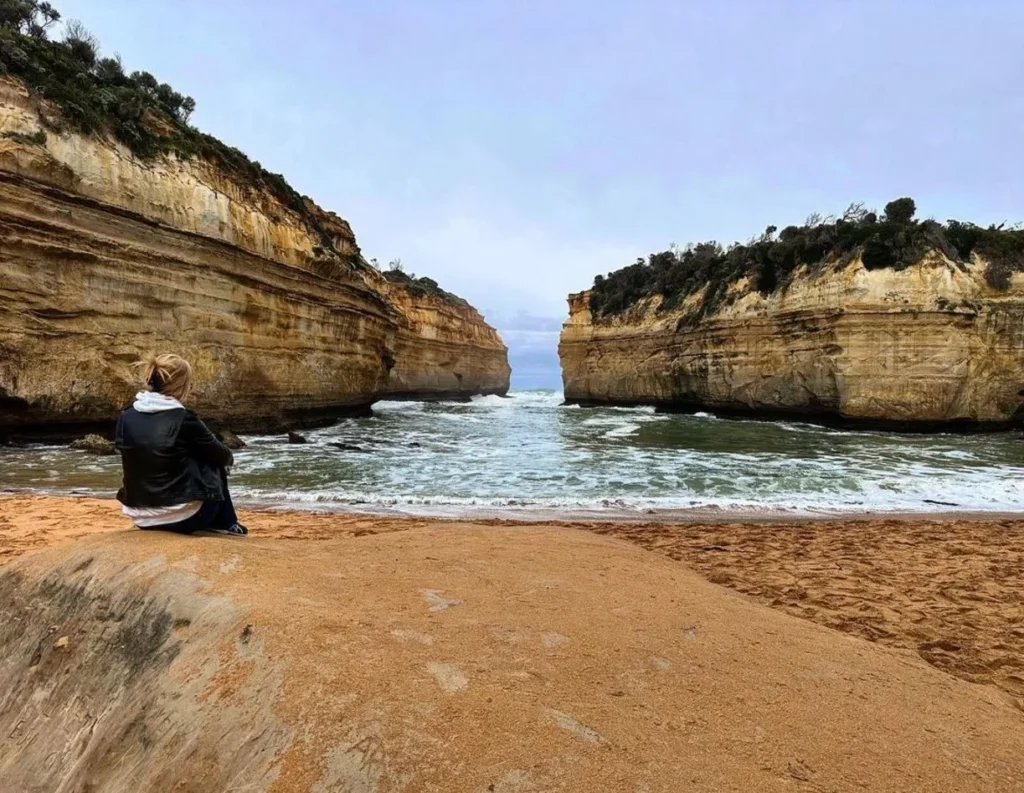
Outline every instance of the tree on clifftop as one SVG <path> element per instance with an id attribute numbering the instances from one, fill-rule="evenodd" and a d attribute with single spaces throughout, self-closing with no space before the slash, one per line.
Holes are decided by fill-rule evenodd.
<path id="1" fill-rule="evenodd" d="M 656 309 L 663 312 L 679 307 L 687 298 L 694 297 L 680 322 L 692 324 L 742 294 L 729 288 L 743 279 L 764 296 L 787 287 L 798 273 L 819 271 L 830 266 L 843 267 L 858 258 L 866 270 L 891 269 L 899 271 L 917 264 L 930 251 L 936 251 L 955 263 L 969 264 L 975 254 L 987 260 L 985 278 L 990 287 L 1004 292 L 1011 284 L 1013 273 L 1024 272 L 1024 230 L 993 225 L 987 228 L 952 220 L 945 226 L 933 220 L 915 221 L 916 205 L 912 198 L 902 197 L 887 203 L 882 218 L 859 202 L 852 204 L 839 216 L 812 213 L 803 226 L 767 227 L 759 237 L 724 248 L 713 241 L 653 254 L 619 270 L 595 278 L 589 305 L 595 315 L 606 316 L 624 312 L 641 300 L 661 296 Z"/>
<path id="2" fill-rule="evenodd" d="M 263 189 L 302 219 L 319 243 L 314 246 L 315 258 L 333 258 L 357 270 L 364 266 L 358 250 L 338 251 L 333 236 L 308 198 L 295 191 L 280 174 L 271 173 L 238 150 L 192 127 L 189 122 L 197 103 L 142 69 L 127 74 L 119 57 L 100 57 L 100 43 L 80 22 L 72 21 L 64 25 L 64 37 L 60 41 L 49 39 L 49 29 L 62 18 L 49 2 L 37 0 L 0 0 L 0 75 L 10 75 L 22 81 L 35 98 L 48 101 L 60 110 L 39 120 L 50 131 L 112 137 L 142 160 L 164 155 L 186 160 L 197 156 L 213 164 L 244 185 L 258 191 Z M 45 131 L 40 131 L 41 140 L 29 135 L 32 143 L 45 144 Z M 18 133 L 4 133 L 7 138 Z"/>
<path id="3" fill-rule="evenodd" d="M 37 0 L 0 0 L 0 26 L 7 27 L 34 38 L 45 38 L 47 29 L 60 19 L 60 14 L 47 2 L 37 2 Z"/>
<path id="4" fill-rule="evenodd" d="M 886 204 L 885 209 L 885 219 L 890 222 L 901 224 L 908 224 L 913 218 L 916 212 L 916 205 L 913 199 L 908 197 L 904 197 L 892 201 Z"/>

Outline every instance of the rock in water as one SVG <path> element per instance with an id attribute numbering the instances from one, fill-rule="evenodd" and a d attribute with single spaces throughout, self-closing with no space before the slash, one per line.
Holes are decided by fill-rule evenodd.
<path id="1" fill-rule="evenodd" d="M 240 439 L 237 435 L 230 430 L 225 429 L 220 434 L 221 439 L 225 446 L 232 450 L 238 450 L 246 447 L 246 443 Z"/>
<path id="2" fill-rule="evenodd" d="M 70 448 L 87 452 L 91 454 L 107 456 L 117 454 L 114 441 L 105 439 L 101 436 L 95 434 L 91 434 L 74 441 L 70 444 Z"/>
<path id="3" fill-rule="evenodd" d="M 366 449 L 358 446 L 339 442 L 332 442 L 327 445 L 342 451 L 366 452 Z"/>
<path id="4" fill-rule="evenodd" d="M 287 435 L 288 443 L 295 444 L 305 444 L 309 442 L 306 437 L 296 432 L 289 431 Z"/>

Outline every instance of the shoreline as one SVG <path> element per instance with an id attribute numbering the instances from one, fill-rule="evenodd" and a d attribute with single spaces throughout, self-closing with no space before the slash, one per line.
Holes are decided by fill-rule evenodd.
<path id="1" fill-rule="evenodd" d="M 690 510 L 651 510 L 640 513 L 633 511 L 590 511 L 582 509 L 548 510 L 485 508 L 465 510 L 439 508 L 435 510 L 418 511 L 381 508 L 377 510 L 328 505 L 304 507 L 296 504 L 271 505 L 236 498 L 236 506 L 250 511 L 286 514 L 320 514 L 396 520 L 418 520 L 440 522 L 469 522 L 506 525 L 628 524 L 632 525 L 723 524 L 741 523 L 762 525 L 816 523 L 853 523 L 883 520 L 900 522 L 989 521 L 1024 521 L 1024 512 L 944 511 L 915 512 L 911 511 L 820 512 L 816 513 L 766 509 L 758 510 L 701 507 Z"/>
<path id="2" fill-rule="evenodd" d="M 501 517 L 452 518 L 244 508 L 239 509 L 251 532 L 245 543 L 271 539 L 313 542 L 398 532 L 441 531 L 471 528 L 554 529 L 584 532 L 628 543 L 683 564 L 714 584 L 724 586 L 776 610 L 919 657 L 938 669 L 970 682 L 996 686 L 1024 712 L 1024 516 L 868 515 L 839 519 L 778 517 L 756 520 L 718 515 L 718 521 L 691 517 L 681 521 L 591 519 L 578 515 L 572 519 L 524 520 Z M 111 499 L 0 494 L 0 567 L 22 555 L 99 534 L 136 532 Z M 174 536 L 154 531 L 153 537 Z"/>
<path id="3" fill-rule="evenodd" d="M 918 512 L 908 511 L 821 512 L 791 511 L 785 508 L 769 509 L 744 509 L 701 507 L 691 509 L 635 511 L 568 509 L 542 509 L 504 510 L 500 508 L 445 512 L 415 512 L 362 510 L 343 508 L 325 508 L 323 512 L 378 517 L 441 520 L 537 524 L 551 524 L 596 523 L 663 524 L 667 525 L 699 523 L 721 524 L 736 523 L 776 524 L 827 522 L 849 522 L 883 520 L 908 521 L 938 521 L 953 520 L 976 521 L 999 520 L 1024 520 L 1024 512 L 955 510 Z M 301 513 L 322 511 L 301 509 L 293 505 L 270 506 L 251 502 L 246 507 L 256 511 L 275 511 Z"/>
<path id="4" fill-rule="evenodd" d="M 784 523 L 891 521 L 1024 521 L 1024 511 L 952 509 L 907 510 L 819 511 L 802 510 L 785 507 L 741 508 L 706 506 L 689 508 L 636 510 L 617 508 L 600 509 L 540 507 L 510 507 L 438 505 L 381 506 L 345 504 L 334 502 L 270 502 L 238 496 L 233 499 L 236 507 L 247 511 L 304 515 L 332 515 L 395 520 L 417 520 L 519 524 L 626 523 L 630 524 L 747 523 L 765 524 Z M 82 499 L 115 502 L 114 496 L 89 491 L 0 488 L 0 498 L 33 497 L 56 499 Z"/>

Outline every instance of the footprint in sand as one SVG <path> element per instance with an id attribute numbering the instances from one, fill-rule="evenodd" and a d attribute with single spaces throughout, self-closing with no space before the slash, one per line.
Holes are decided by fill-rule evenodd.
<path id="1" fill-rule="evenodd" d="M 546 718 L 560 728 L 589 743 L 606 744 L 606 740 L 600 733 L 578 721 L 569 714 L 551 709 L 544 709 Z"/>
<path id="2" fill-rule="evenodd" d="M 442 590 L 426 589 L 422 589 L 421 593 L 424 599 L 430 606 L 429 611 L 434 612 L 439 612 L 451 607 L 459 605 L 462 601 L 445 598 Z"/>
<path id="3" fill-rule="evenodd" d="M 446 693 L 453 694 L 466 690 L 468 686 L 468 680 L 461 670 L 458 665 L 452 663 L 432 662 L 426 665 L 427 670 L 435 679 L 438 684 Z"/>

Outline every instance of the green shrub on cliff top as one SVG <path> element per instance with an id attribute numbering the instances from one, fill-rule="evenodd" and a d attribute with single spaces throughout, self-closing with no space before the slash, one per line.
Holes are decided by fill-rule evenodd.
<path id="1" fill-rule="evenodd" d="M 417 277 L 413 274 L 406 274 L 400 263 L 400 259 L 392 263 L 388 270 L 383 271 L 382 275 L 391 283 L 401 285 L 411 294 L 415 296 L 433 296 L 449 302 L 460 304 L 469 305 L 463 298 L 444 290 L 432 279 L 425 277 Z"/>
<path id="2" fill-rule="evenodd" d="M 98 41 L 77 21 L 66 24 L 63 41 L 48 38 L 61 16 L 49 3 L 36 0 L 0 0 L 0 72 L 20 78 L 36 95 L 57 105 L 61 118 L 47 120 L 51 126 L 65 125 L 84 134 L 110 134 L 142 159 L 172 153 L 185 159 L 197 156 L 209 160 L 255 191 L 266 191 L 297 213 L 319 237 L 321 255 L 331 254 L 357 267 L 362 262 L 358 252 L 340 256 L 331 236 L 297 191 L 279 174 L 270 173 L 240 151 L 188 125 L 196 102 L 144 71 L 126 73 L 119 58 L 100 58 Z"/>
<path id="3" fill-rule="evenodd" d="M 984 277 L 993 288 L 1006 290 L 1013 272 L 1024 271 L 1024 231 L 993 226 L 986 228 L 953 220 L 944 225 L 932 220 L 915 221 L 916 205 L 912 198 L 901 198 L 887 204 L 883 216 L 865 209 L 862 204 L 852 204 L 841 217 L 812 215 L 803 226 L 789 226 L 779 231 L 770 225 L 763 234 L 745 244 L 735 243 L 727 249 L 712 241 L 653 254 L 613 273 L 595 278 L 590 305 L 595 314 L 608 316 L 623 312 L 644 298 L 661 296 L 661 310 L 672 310 L 687 298 L 705 290 L 683 321 L 694 323 L 727 301 L 730 286 L 747 277 L 751 287 L 766 295 L 786 286 L 797 267 L 818 269 L 835 264 L 845 264 L 859 254 L 866 269 L 903 269 L 919 262 L 928 250 L 938 250 L 954 261 L 966 262 L 975 251 L 990 261 Z"/>

